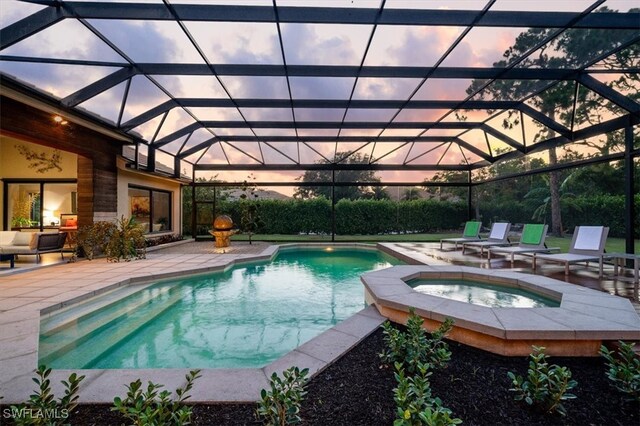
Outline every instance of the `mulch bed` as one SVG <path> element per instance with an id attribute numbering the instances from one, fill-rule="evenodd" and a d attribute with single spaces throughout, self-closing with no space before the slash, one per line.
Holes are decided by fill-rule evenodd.
<path id="1" fill-rule="evenodd" d="M 601 358 L 551 358 L 551 362 L 570 368 L 578 385 L 573 392 L 578 399 L 566 402 L 567 416 L 546 415 L 533 411 L 523 404 L 513 401 L 513 394 L 509 392 L 510 382 L 507 376 L 508 371 L 525 374 L 529 363 L 526 357 L 509 358 L 495 355 L 450 341 L 452 360 L 446 369 L 434 372 L 431 378 L 433 395 L 439 397 L 448 408 L 467 425 L 640 425 L 640 404 L 628 401 L 610 385 L 605 375 L 605 365 Z M 392 425 L 395 414 L 392 389 L 395 385 L 392 368 L 381 367 L 378 355 L 383 349 L 382 331 L 378 330 L 359 345 L 311 381 L 302 411 L 303 425 L 340 426 L 361 426 Z M 218 404 L 214 405 L 194 405 L 193 425 L 222 426 L 258 425 L 254 416 L 255 404 Z M 86 405 L 77 408 L 70 420 L 72 425 L 122 425 L 125 419 L 110 411 L 108 406 Z"/>

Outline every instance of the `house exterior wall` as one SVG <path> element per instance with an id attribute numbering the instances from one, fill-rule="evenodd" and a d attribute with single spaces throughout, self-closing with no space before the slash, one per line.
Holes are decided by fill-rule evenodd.
<path id="1" fill-rule="evenodd" d="M 91 224 L 96 217 L 116 217 L 116 181 L 117 177 L 116 160 L 122 149 L 122 144 L 127 142 L 108 135 L 96 129 L 84 126 L 71 120 L 68 125 L 57 125 L 48 107 L 30 99 L 8 92 L 15 97 L 0 96 L 0 131 L 4 135 L 78 155 L 77 167 L 78 191 L 78 226 Z"/>
<path id="2" fill-rule="evenodd" d="M 39 153 L 44 153 L 50 157 L 56 149 L 45 146 L 39 145 L 14 138 L 0 135 L 0 178 L 27 178 L 50 179 L 66 178 L 75 179 L 77 176 L 77 155 L 70 152 L 59 150 L 61 159 L 59 164 L 62 170 L 52 169 L 42 173 L 36 172 L 36 169 L 30 167 L 31 162 L 21 155 L 15 145 L 20 145 L 24 146 L 30 150 Z"/>
<path id="3" fill-rule="evenodd" d="M 171 202 L 172 206 L 171 217 L 171 230 L 164 233 L 168 234 L 178 234 L 182 233 L 181 191 L 181 184 L 169 178 L 151 175 L 126 168 L 124 160 L 120 159 L 118 163 L 117 216 L 119 218 L 123 216 L 130 217 L 131 215 L 129 203 L 129 187 L 132 185 L 138 187 L 167 191 L 171 193 Z M 162 234 L 153 234 L 157 236 Z"/>
<path id="4" fill-rule="evenodd" d="M 22 146 L 33 152 L 39 153 L 43 153 L 50 158 L 55 149 L 53 148 L 32 143 L 15 138 L 0 134 L 0 182 L 9 179 L 39 179 L 43 180 L 56 179 L 77 179 L 77 155 L 73 153 L 60 150 L 60 160 L 59 164 L 62 170 L 56 168 L 42 172 L 37 172 L 35 168 L 29 166 L 33 163 L 18 151 L 17 146 Z M 0 227 L 4 222 L 4 205 L 0 210 Z M 0 184 L 0 200 L 4 200 L 4 185 Z M 10 199 L 6 201 L 10 204 Z"/>

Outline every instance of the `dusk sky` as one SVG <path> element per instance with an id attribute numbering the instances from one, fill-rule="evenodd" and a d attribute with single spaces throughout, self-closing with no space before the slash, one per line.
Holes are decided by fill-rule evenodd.
<path id="1" fill-rule="evenodd" d="M 359 65 L 365 56 L 364 65 L 433 66 L 466 28 L 460 27 L 378 26 L 366 56 L 365 49 L 373 27 L 368 25 L 308 24 L 282 23 L 281 27 L 284 55 L 288 65 Z M 379 122 L 379 126 L 368 129 L 299 129 L 297 136 L 327 136 L 327 142 L 300 144 L 299 154 L 295 143 L 268 142 L 271 135 L 296 136 L 295 129 L 254 129 L 256 135 L 270 144 L 261 144 L 262 153 L 253 142 L 214 144 L 199 161 L 206 164 L 253 163 L 238 148 L 257 158 L 264 156 L 265 162 L 286 164 L 299 157 L 300 163 L 313 163 L 333 156 L 336 149 L 332 137 L 353 135 L 410 137 L 419 136 L 456 136 L 461 130 L 383 129 L 384 124 L 395 116 L 394 122 L 437 121 L 447 114 L 447 110 L 371 110 L 343 109 L 295 109 L 295 121 L 355 121 Z M 211 23 L 184 21 L 186 27 L 211 64 L 283 64 L 276 23 Z M 169 21 L 101 20 L 88 19 L 88 24 L 111 41 L 134 62 L 204 64 L 203 59 L 177 23 Z M 66 19 L 2 51 L 2 55 L 26 56 L 128 63 L 77 19 Z M 295 99 L 348 99 L 353 89 L 353 99 L 408 99 L 421 82 L 419 78 L 345 78 L 289 77 L 291 96 Z M 154 82 L 142 75 L 133 77 L 122 119 L 123 123 L 170 99 L 163 90 L 178 98 L 229 98 L 224 89 L 214 76 L 152 76 Z M 113 66 L 86 66 L 0 61 L 0 70 L 61 99 L 119 69 Z M 473 28 L 440 66 L 490 67 L 526 28 Z M 482 160 L 475 153 L 447 144 L 404 144 L 400 142 L 382 142 L 368 145 L 360 151 L 385 164 L 396 164 L 416 157 L 414 164 L 457 164 Z M 266 121 L 290 121 L 294 118 L 291 109 L 225 108 L 173 108 L 156 136 L 157 140 L 199 120 Z M 221 76 L 220 81 L 233 98 L 289 98 L 286 77 Z M 465 100 L 471 79 L 428 79 L 413 96 L 413 100 Z M 582 11 L 593 4 L 592 0 L 543 1 L 498 0 L 490 10 Z M 78 106 L 114 123 L 117 119 L 126 85 L 125 81 Z M 486 4 L 486 0 L 434 1 L 386 0 L 386 8 L 408 8 L 481 10 Z M 171 154 L 188 149 L 216 135 L 254 135 L 249 129 L 212 128 L 196 130 L 183 148 L 186 136 L 162 147 Z M 0 26 L 5 27 L 44 7 L 15 0 L 1 0 L 0 5 Z M 287 1 L 277 0 L 277 6 L 380 7 L 380 0 Z M 430 172 L 379 172 L 384 181 L 422 181 Z M 161 120 L 159 116 L 132 130 L 148 141 L 152 138 Z M 463 140 L 484 151 L 488 149 L 482 130 L 475 130 L 462 135 Z M 522 143 L 522 128 L 502 129 L 503 116 L 498 116 L 487 123 Z M 634 0 L 608 0 L 602 5 L 622 13 L 638 5 Z M 261 172 L 259 180 L 291 180 L 303 172 Z M 207 0 L 170 0 L 170 4 L 233 4 L 239 2 Z M 537 129 L 532 119 L 525 117 L 525 133 L 531 140 Z M 337 152 L 357 150 L 363 143 L 339 143 Z M 483 112 L 468 112 L 468 121 L 484 121 L 490 116 Z M 508 147 L 493 137 L 489 140 L 492 150 Z M 273 6 L 272 1 L 254 0 L 242 4 Z M 137 0 L 138 3 L 163 3 L 159 0 Z M 451 114 L 442 121 L 455 121 L 457 117 Z M 202 154 L 198 153 L 187 159 L 195 162 Z M 593 75 L 604 82 L 609 77 Z M 239 171 L 240 180 L 248 173 Z M 231 180 L 237 177 L 230 173 L 227 178 Z"/>

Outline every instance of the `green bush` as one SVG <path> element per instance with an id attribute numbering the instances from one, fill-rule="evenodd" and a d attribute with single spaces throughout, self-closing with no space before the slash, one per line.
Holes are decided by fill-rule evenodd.
<path id="1" fill-rule="evenodd" d="M 513 223 L 531 223 L 534 210 L 535 212 L 535 207 L 529 207 L 526 203 L 518 201 L 510 202 L 502 202 L 494 203 L 489 199 L 482 201 L 480 208 L 480 212 L 483 224 L 487 226 L 492 222 L 503 221 L 507 221 Z"/>
<path id="2" fill-rule="evenodd" d="M 607 376 L 612 382 L 614 387 L 618 390 L 628 395 L 633 400 L 640 402 L 640 357 L 634 351 L 635 342 L 630 344 L 620 341 L 620 346 L 618 351 L 609 351 L 605 346 L 601 346 L 600 353 L 607 361 Z"/>
<path id="3" fill-rule="evenodd" d="M 417 426 L 421 425 L 440 426 L 456 425 L 462 423 L 462 420 L 455 418 L 451 419 L 451 410 L 443 407 L 440 399 L 432 397 L 429 379 L 430 374 L 428 364 L 418 363 L 415 375 L 411 376 L 405 376 L 403 364 L 398 362 L 395 365 L 396 371 L 394 375 L 398 386 L 394 390 L 394 400 L 396 404 L 396 419 L 393 426 Z"/>
<path id="4" fill-rule="evenodd" d="M 183 403 L 189 398 L 188 392 L 192 389 L 194 381 L 199 377 L 199 370 L 192 370 L 186 377 L 185 387 L 176 389 L 177 400 L 170 400 L 171 392 L 166 390 L 160 391 L 163 385 L 148 382 L 147 390 L 143 391 L 140 378 L 127 386 L 127 393 L 124 400 L 118 397 L 114 398 L 114 405 L 111 410 L 116 411 L 132 422 L 132 425 L 139 426 L 162 425 L 180 426 L 190 424 L 192 408 Z"/>
<path id="5" fill-rule="evenodd" d="M 466 206 L 462 203 L 428 200 L 420 200 L 396 202 L 389 200 L 371 200 L 363 199 L 355 200 L 341 199 L 335 205 L 336 232 L 341 235 L 372 235 L 396 232 L 403 233 L 412 232 L 432 232 L 437 230 L 458 228 L 466 219 Z M 283 200 L 258 200 L 257 205 L 264 224 L 262 231 L 267 234 L 327 234 L 331 232 L 331 202 L 324 197 L 304 200 L 295 199 Z M 240 223 L 239 201 L 224 200 L 217 203 L 216 214 L 228 214 L 235 223 Z"/>
<path id="6" fill-rule="evenodd" d="M 80 227 L 76 237 L 76 244 L 72 260 L 75 260 L 79 256 L 84 256 L 86 259 L 91 260 L 96 256 L 105 252 L 110 237 L 116 229 L 116 225 L 112 222 L 103 221 L 99 221 L 90 225 Z"/>
<path id="7" fill-rule="evenodd" d="M 587 225 L 601 225 L 610 227 L 609 237 L 625 237 L 624 211 L 625 199 L 620 195 L 596 195 L 594 196 L 581 196 L 572 198 L 571 206 L 562 206 L 562 220 L 564 229 L 571 233 L 576 226 Z M 485 200 L 479 208 L 485 225 L 492 221 L 501 220 L 507 220 L 513 223 L 531 223 L 533 214 L 537 206 L 526 202 L 491 203 L 491 200 Z M 636 211 L 640 210 L 640 195 L 635 195 L 634 201 Z M 635 230 L 635 238 L 640 238 L 640 223 L 636 221 Z M 550 223 L 551 217 L 549 210 L 546 216 L 546 223 Z"/>
<path id="8" fill-rule="evenodd" d="M 119 262 L 121 259 L 127 261 L 134 259 L 144 258 L 146 251 L 146 245 L 143 229 L 133 218 L 126 218 L 123 216 L 115 222 L 100 221 L 88 226 L 84 226 L 79 229 L 76 239 L 76 244 L 72 261 L 75 261 L 78 256 L 84 256 L 88 261 L 101 254 L 105 254 L 110 262 Z"/>
<path id="9" fill-rule="evenodd" d="M 301 402 L 306 394 L 304 387 L 307 381 L 308 368 L 301 370 L 297 367 L 292 367 L 283 372 L 283 378 L 280 378 L 277 373 L 273 373 L 270 380 L 271 391 L 261 390 L 261 399 L 256 414 L 268 426 L 282 426 L 300 423 L 301 419 L 299 415 Z"/>
<path id="10" fill-rule="evenodd" d="M 569 214 L 563 210 L 563 226 L 568 230 L 572 232 L 575 226 L 584 225 L 601 225 L 610 227 L 609 237 L 625 237 L 625 232 L 624 209 L 625 203 L 624 196 L 610 195 L 598 195 L 589 197 L 577 197 L 573 202 L 579 207 L 579 211 L 573 211 Z M 635 195 L 634 201 L 636 212 L 640 211 L 640 195 Z M 640 238 L 640 224 L 636 219 L 635 230 L 635 238 Z"/>
<path id="11" fill-rule="evenodd" d="M 401 362 L 411 374 L 416 372 L 418 364 L 428 364 L 435 368 L 443 368 L 452 356 L 447 344 L 443 339 L 453 327 L 453 320 L 448 318 L 429 337 L 422 327 L 424 321 L 421 317 L 415 314 L 415 308 L 410 308 L 409 315 L 406 326 L 408 331 L 402 332 L 394 327 L 387 321 L 382 325 L 386 350 L 380 354 L 381 359 L 387 363 Z"/>
<path id="12" fill-rule="evenodd" d="M 544 347 L 539 347 L 533 346 L 533 352 L 530 356 L 530 360 L 528 372 L 526 379 L 511 372 L 507 373 L 512 382 L 513 387 L 508 390 L 516 393 L 515 400 L 518 401 L 524 400 L 528 405 L 536 407 L 548 413 L 557 412 L 562 415 L 566 415 L 566 411 L 562 403 L 564 401 L 577 398 L 574 394 L 566 393 L 577 385 L 576 381 L 571 379 L 572 374 L 568 368 L 555 365 L 549 365 L 547 361 L 547 357 L 544 353 Z"/>
<path id="13" fill-rule="evenodd" d="M 10 407 L 13 416 L 13 420 L 16 425 L 42 425 L 53 426 L 57 425 L 68 424 L 67 420 L 71 412 L 77 405 L 79 384 L 85 377 L 72 372 L 67 381 L 61 381 L 65 389 L 65 395 L 56 401 L 52 392 L 49 376 L 52 369 L 42 365 L 36 371 L 37 378 L 32 379 L 38 386 L 36 393 L 31 395 L 29 400 L 25 403 Z"/>
<path id="14" fill-rule="evenodd" d="M 335 205 L 336 230 L 339 235 L 371 235 L 393 233 L 421 233 L 457 229 L 467 220 L 467 203 L 429 199 L 402 201 L 361 199 L 355 200 L 341 199 Z M 255 200 L 265 226 L 261 231 L 267 234 L 331 234 L 331 201 L 323 197 L 310 199 Z M 623 237 L 625 233 L 624 220 L 624 195 L 596 195 L 572 198 L 571 206 L 563 207 L 563 227 L 571 232 L 575 226 L 599 224 L 610 227 L 610 237 Z M 485 226 L 495 221 L 504 220 L 514 223 L 531 223 L 533 214 L 538 205 L 530 200 L 502 201 L 498 199 L 485 198 L 480 201 L 479 211 Z M 215 214 L 229 214 L 238 227 L 241 222 L 240 200 L 217 199 Z M 212 225 L 213 217 L 210 210 L 200 212 L 206 217 L 199 219 L 198 235 L 207 235 Z M 191 234 L 191 204 L 185 204 L 185 235 Z M 640 211 L 640 194 L 635 196 L 635 208 Z M 636 223 L 635 237 L 640 239 L 640 223 Z M 547 212 L 546 223 L 550 223 L 550 212 Z"/>
<path id="15" fill-rule="evenodd" d="M 146 243 L 143 228 L 132 218 L 125 218 L 123 215 L 116 223 L 110 234 L 104 251 L 107 256 L 108 261 L 113 262 L 118 262 L 122 259 L 126 261 L 143 258 L 146 256 Z"/>

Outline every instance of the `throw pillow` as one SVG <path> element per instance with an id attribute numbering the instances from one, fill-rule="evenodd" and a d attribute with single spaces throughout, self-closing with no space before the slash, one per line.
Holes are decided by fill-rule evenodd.
<path id="1" fill-rule="evenodd" d="M 18 246 L 29 246 L 35 233 L 31 232 L 17 232 L 11 244 L 11 245 Z"/>

